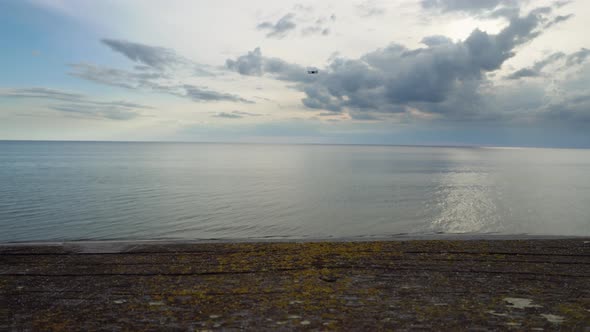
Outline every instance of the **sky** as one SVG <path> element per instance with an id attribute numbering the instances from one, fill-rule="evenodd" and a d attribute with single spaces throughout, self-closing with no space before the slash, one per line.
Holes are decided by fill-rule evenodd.
<path id="1" fill-rule="evenodd" d="M 590 38 L 585 20 L 590 16 L 590 2 L 583 0 L 389 0 L 331 1 L 209 0 L 2 0 L 0 8 L 0 140 L 78 140 L 366 144 L 518 146 L 590 148 Z"/>

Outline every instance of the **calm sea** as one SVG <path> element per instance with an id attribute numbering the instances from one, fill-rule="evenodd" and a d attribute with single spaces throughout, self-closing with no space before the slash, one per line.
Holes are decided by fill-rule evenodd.
<path id="1" fill-rule="evenodd" d="M 418 235 L 443 233 L 561 235 L 590 235 L 590 150 L 465 148 L 373 146 L 207 144 L 177 143 L 25 142 L 0 142 L 0 242 L 99 239 L 245 239 L 278 238 L 297 239 L 387 237 L 401 234 Z"/>

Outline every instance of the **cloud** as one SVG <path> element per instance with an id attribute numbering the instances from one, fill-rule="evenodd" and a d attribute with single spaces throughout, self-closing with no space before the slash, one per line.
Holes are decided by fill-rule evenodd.
<path id="1" fill-rule="evenodd" d="M 56 105 L 48 106 L 48 108 L 58 111 L 83 117 L 94 118 L 98 119 L 102 118 L 114 120 L 130 120 L 138 117 L 141 114 L 130 109 L 123 107 L 104 105 L 71 104 L 65 104 L 63 105 Z"/>
<path id="2" fill-rule="evenodd" d="M 32 87 L 30 88 L 8 88 L 0 89 L 0 97 L 27 98 L 39 98 L 43 99 L 64 100 L 69 101 L 74 100 L 78 101 L 86 97 L 81 94 L 54 89 L 41 87 Z"/>
<path id="3" fill-rule="evenodd" d="M 199 87 L 189 84 L 178 84 L 179 80 L 172 76 L 164 73 L 156 72 L 144 72 L 146 71 L 135 72 L 99 66 L 91 64 L 71 64 L 70 66 L 73 70 L 70 75 L 98 83 L 108 85 L 131 89 L 149 90 L 155 92 L 169 94 L 190 99 L 196 102 L 227 101 L 233 102 L 252 103 L 253 102 L 235 95 L 215 91 Z"/>
<path id="4" fill-rule="evenodd" d="M 132 71 L 101 66 L 93 64 L 84 63 L 70 64 L 71 71 L 68 73 L 72 76 L 95 82 L 101 84 L 131 89 L 137 89 L 169 94 L 190 99 L 196 102 L 204 102 L 223 101 L 247 103 L 254 103 L 251 101 L 232 94 L 224 93 L 184 83 L 185 78 L 179 75 L 174 71 L 168 71 L 167 67 L 170 62 L 166 62 L 157 56 L 147 57 L 143 53 L 144 60 L 138 61 L 147 65 L 135 65 Z M 144 49 L 140 48 L 132 48 L 134 53 L 129 53 L 139 57 L 137 49 Z M 189 72 L 189 79 L 192 73 L 194 72 Z"/>
<path id="5" fill-rule="evenodd" d="M 325 36 L 329 35 L 331 31 L 328 25 L 333 22 L 335 22 L 336 18 L 335 14 L 330 15 L 332 16 L 326 17 L 320 17 L 314 20 L 312 24 L 305 27 L 300 31 L 303 36 L 320 35 Z"/>
<path id="6" fill-rule="evenodd" d="M 139 64 L 133 67 L 137 71 L 143 71 L 162 72 L 174 69 L 182 69 L 190 72 L 191 76 L 215 76 L 208 66 L 194 62 L 179 55 L 173 50 L 167 48 L 156 46 L 152 46 L 123 40 L 109 39 L 102 39 L 101 42 L 112 50 L 123 55 L 132 61 Z"/>
<path id="7" fill-rule="evenodd" d="M 270 74 L 280 80 L 301 82 L 314 80 L 314 77 L 308 74 L 306 68 L 297 64 L 289 63 L 281 59 L 273 57 L 264 57 L 259 46 L 253 50 L 242 56 L 237 57 L 236 59 L 226 59 L 226 67 L 231 70 L 247 76 L 260 76 L 264 74 Z"/>
<path id="8" fill-rule="evenodd" d="M 575 66 L 580 65 L 590 56 L 590 50 L 583 48 L 578 51 L 568 55 L 562 52 L 556 52 L 549 55 L 543 59 L 534 63 L 534 65 L 530 67 L 520 69 L 511 74 L 506 77 L 508 79 L 515 80 L 527 77 L 538 77 L 542 75 L 542 71 L 548 66 L 562 60 L 563 64 L 560 68 L 565 70 Z"/>
<path id="9" fill-rule="evenodd" d="M 82 94 L 54 89 L 39 87 L 33 87 L 31 88 L 22 88 L 0 89 L 0 97 L 28 99 L 42 99 L 66 102 L 63 104 L 51 105 L 47 108 L 61 112 L 74 113 L 79 116 L 91 118 L 103 118 L 115 120 L 129 120 L 142 115 L 136 110 L 141 109 L 150 109 L 153 107 L 126 101 L 102 101 L 91 99 Z"/>
<path id="10" fill-rule="evenodd" d="M 134 72 L 130 71 L 101 66 L 93 64 L 83 63 L 69 64 L 69 66 L 72 70 L 69 74 L 76 77 L 102 84 L 132 89 L 146 88 L 152 86 L 156 81 L 171 79 L 172 77 L 166 73 L 149 71 L 143 69 Z"/>
<path id="11" fill-rule="evenodd" d="M 323 35 L 325 36 L 330 34 L 330 30 L 329 28 L 325 28 L 319 25 L 315 25 L 317 26 L 311 26 L 307 27 L 302 30 L 302 34 L 305 36 L 314 35 Z"/>
<path id="12" fill-rule="evenodd" d="M 476 0 L 478 1 L 470 0 L 422 0 L 421 3 L 422 7 L 426 9 L 434 9 L 442 11 L 442 12 L 459 11 L 474 13 L 485 11 L 490 11 L 502 5 L 512 5 L 516 4 L 516 0 Z"/>
<path id="13" fill-rule="evenodd" d="M 220 118 L 237 119 L 242 118 L 242 116 L 238 114 L 225 112 L 220 112 L 213 116 L 216 117 Z"/>
<path id="14" fill-rule="evenodd" d="M 102 39 L 101 42 L 109 47 L 114 51 L 122 54 L 133 61 L 154 68 L 161 69 L 173 65 L 185 63 L 186 61 L 182 58 L 176 55 L 174 51 L 166 48 L 153 46 L 121 40 L 109 39 Z"/>
<path id="15" fill-rule="evenodd" d="M 256 117 L 264 115 L 262 114 L 252 113 L 248 112 L 238 111 L 234 111 L 230 112 L 221 112 L 214 115 L 214 117 L 223 118 L 233 119 L 237 119 L 247 117 Z"/>
<path id="16" fill-rule="evenodd" d="M 519 79 L 525 77 L 536 77 L 541 75 L 541 71 L 547 66 L 561 59 L 565 58 L 565 54 L 561 52 L 556 52 L 539 61 L 535 62 L 533 66 L 528 68 L 524 68 L 517 71 L 507 76 L 508 79 Z"/>
<path id="17" fill-rule="evenodd" d="M 259 46 L 252 51 L 249 51 L 246 55 L 240 56 L 234 60 L 230 59 L 226 59 L 226 67 L 231 70 L 235 71 L 243 75 L 253 76 L 254 75 L 258 75 L 258 76 L 263 74 L 263 60 L 261 52 Z"/>
<path id="18" fill-rule="evenodd" d="M 428 36 L 423 38 L 421 42 L 423 44 L 430 47 L 434 47 L 443 45 L 448 44 L 452 44 L 453 42 L 451 39 L 445 36 L 437 35 L 433 35 L 435 36 Z"/>
<path id="19" fill-rule="evenodd" d="M 493 35 L 475 28 L 465 40 L 454 42 L 443 36 L 434 36 L 423 38 L 424 48 L 410 49 L 398 44 L 392 44 L 388 47 L 370 52 L 356 59 L 332 58 L 326 68 L 320 70 L 319 75 L 307 75 L 304 67 L 280 59 L 263 56 L 259 47 L 238 58 L 226 60 L 226 67 L 243 75 L 266 75 L 276 79 L 294 82 L 293 86 L 306 94 L 301 103 L 308 108 L 336 112 L 347 112 L 351 114 L 356 112 L 402 114 L 407 113 L 409 108 L 417 110 L 425 117 L 433 117 L 437 114 L 456 119 L 488 119 L 499 117 L 499 114 L 485 113 L 491 108 L 484 105 L 486 99 L 481 94 L 481 84 L 486 81 L 486 74 L 498 70 L 504 62 L 514 56 L 517 48 L 539 36 L 551 23 L 551 8 L 544 7 L 535 9 L 526 15 L 509 18 L 507 27 Z M 482 2 L 472 6 L 482 6 L 486 3 L 487 8 L 495 8 L 497 2 Z M 463 2 L 454 2 L 455 7 Z M 468 5 L 471 1 L 462 4 Z"/>
<path id="20" fill-rule="evenodd" d="M 559 23 L 564 22 L 570 19 L 575 16 L 572 14 L 568 14 L 570 15 L 564 15 L 555 17 L 547 26 L 548 27 L 555 24 Z"/>
<path id="21" fill-rule="evenodd" d="M 571 96 L 558 102 L 554 102 L 546 106 L 543 116 L 546 119 L 554 121 L 572 123 L 576 125 L 580 125 L 584 124 L 586 125 L 590 124 L 590 91 L 585 91 L 587 93 L 575 96 Z"/>
<path id="22" fill-rule="evenodd" d="M 294 11 L 298 12 L 298 14 L 291 12 L 284 15 L 275 23 L 268 21 L 263 22 L 257 25 L 258 30 L 268 31 L 266 36 L 269 38 L 281 39 L 294 32 L 299 28 L 300 35 L 304 37 L 316 35 L 325 36 L 329 35 L 331 32 L 329 25 L 336 21 L 336 15 L 332 14 L 329 16 L 317 16 L 313 15 L 313 7 L 298 4 L 294 6 Z"/>
<path id="23" fill-rule="evenodd" d="M 351 117 L 352 118 L 356 120 L 366 120 L 368 121 L 379 120 L 381 119 L 373 114 L 365 112 L 350 112 L 349 114 Z"/>
<path id="24" fill-rule="evenodd" d="M 196 102 L 209 102 L 222 101 L 246 103 L 254 103 L 249 100 L 236 95 L 216 91 L 186 83 L 186 75 L 190 78 L 195 75 L 206 75 L 199 66 L 176 55 L 172 50 L 124 41 L 102 39 L 103 43 L 112 49 L 123 54 L 139 64 L 134 66 L 132 70 L 125 70 L 84 63 L 69 64 L 71 71 L 69 75 L 102 84 L 130 89 L 137 89 L 169 94 L 190 99 Z M 180 73 L 170 68 L 178 64 L 188 65 L 189 73 Z"/>
<path id="25" fill-rule="evenodd" d="M 295 15 L 292 13 L 288 13 L 282 17 L 275 23 L 267 21 L 261 23 L 257 25 L 257 30 L 265 30 L 269 32 L 265 35 L 269 38 L 275 38 L 279 39 L 284 38 L 287 34 L 295 29 L 297 25 L 294 21 Z"/>
<path id="26" fill-rule="evenodd" d="M 590 50 L 585 48 L 582 48 L 582 49 L 572 54 L 571 54 L 567 57 L 566 64 L 568 66 L 578 65 L 583 63 L 590 55 Z"/>
<path id="27" fill-rule="evenodd" d="M 263 116 L 264 114 L 253 113 L 249 112 L 241 111 L 234 111 L 231 113 L 245 116 L 250 116 L 254 117 Z"/>
<path id="28" fill-rule="evenodd" d="M 367 0 L 363 2 L 356 5 L 357 12 L 359 16 L 367 18 L 368 17 L 382 16 L 386 13 L 386 9 L 378 5 L 375 1 L 376 0 Z"/>
<path id="29" fill-rule="evenodd" d="M 254 102 L 240 97 L 232 94 L 222 93 L 191 85 L 186 84 L 181 87 L 184 91 L 184 96 L 189 98 L 194 101 L 198 102 L 221 101 L 239 102 L 244 103 L 253 104 Z"/>

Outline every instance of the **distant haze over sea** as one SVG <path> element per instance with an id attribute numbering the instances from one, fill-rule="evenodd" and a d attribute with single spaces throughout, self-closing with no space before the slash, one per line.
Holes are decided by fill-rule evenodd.
<path id="1" fill-rule="evenodd" d="M 411 235 L 468 233 L 473 234 L 590 235 L 590 150 L 506 148 L 333 145 L 291 145 L 172 143 L 0 141 L 0 242 L 127 239 L 262 239 L 275 238 L 298 239 L 383 237 L 405 234 Z"/>

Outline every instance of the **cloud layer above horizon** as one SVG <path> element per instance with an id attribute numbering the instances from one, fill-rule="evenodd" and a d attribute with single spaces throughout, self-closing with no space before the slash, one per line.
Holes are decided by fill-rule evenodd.
<path id="1" fill-rule="evenodd" d="M 166 140 L 407 144 L 439 144 L 590 147 L 590 39 L 584 32 L 584 14 L 590 14 L 590 4 L 583 1 L 447 0 L 407 0 L 395 2 L 362 1 L 314 3 L 295 2 L 283 7 L 264 0 L 247 5 L 227 0 L 223 9 L 207 3 L 172 1 L 165 11 L 163 5 L 134 1 L 95 3 L 60 0 L 10 0 L 0 5 L 2 33 L 8 40 L 7 52 L 0 57 L 4 74 L 0 79 L 0 139 L 69 139 Z M 20 13 L 28 13 L 32 20 L 19 21 Z M 127 23 L 132 12 L 136 20 L 134 27 Z M 163 24 L 153 27 L 154 17 Z M 309 69 L 318 69 L 318 74 L 309 74 Z"/>

